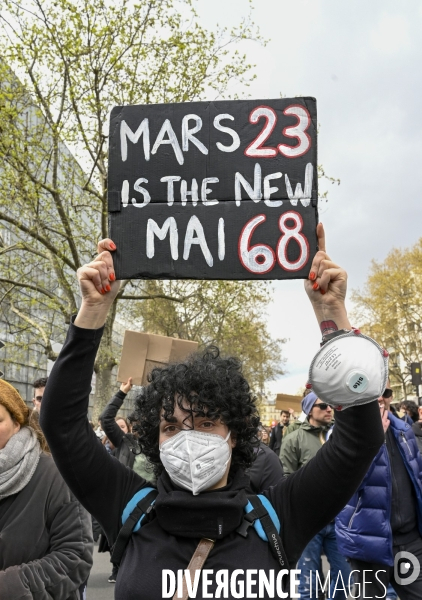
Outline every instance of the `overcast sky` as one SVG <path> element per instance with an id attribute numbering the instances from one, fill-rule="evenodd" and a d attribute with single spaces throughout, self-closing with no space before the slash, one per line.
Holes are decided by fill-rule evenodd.
<path id="1" fill-rule="evenodd" d="M 330 188 L 328 207 L 319 217 L 326 227 L 330 256 L 349 271 L 349 289 L 361 287 L 366 280 L 371 259 L 383 260 L 392 248 L 413 245 L 422 235 L 422 2 L 415 0 L 352 0 L 255 0 L 254 20 L 268 44 L 265 48 L 251 43 L 244 46 L 251 61 L 256 63 L 257 78 L 248 92 L 252 98 L 277 98 L 281 92 L 286 97 L 301 95 L 315 96 L 318 102 L 319 140 L 319 161 L 330 175 L 341 179 L 341 186 Z M 308 365 L 319 344 L 320 335 L 300 281 L 275 283 L 274 303 L 269 312 L 269 328 L 273 335 L 291 339 L 285 347 L 288 373 L 269 387 L 274 392 L 294 393 L 305 383 Z M 212 27 L 216 24 L 231 25 L 248 13 L 248 0 L 198 0 L 197 5 L 202 22 Z"/>

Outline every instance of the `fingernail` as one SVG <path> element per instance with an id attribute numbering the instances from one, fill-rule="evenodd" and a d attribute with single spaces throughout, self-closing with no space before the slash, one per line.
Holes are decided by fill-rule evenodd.
<path id="1" fill-rule="evenodd" d="M 111 244 L 109 244 L 112 250 L 115 250 L 116 249 L 116 245 L 112 242 L 109 243 Z"/>
<path id="2" fill-rule="evenodd" d="M 317 290 L 319 286 L 320 285 L 316 282 L 315 282 L 312 287 L 313 290 Z"/>
<path id="3" fill-rule="evenodd" d="M 309 279 L 312 281 L 314 281 L 316 279 L 316 275 L 315 273 L 311 271 L 309 275 Z"/>
<path id="4" fill-rule="evenodd" d="M 320 289 L 320 293 L 323 295 L 326 293 L 323 289 Z"/>
<path id="5" fill-rule="evenodd" d="M 103 287 L 100 291 L 100 292 L 103 296 L 105 292 L 104 293 Z"/>
<path id="6" fill-rule="evenodd" d="M 106 292 L 109 292 L 111 289 L 110 285 L 108 283 L 105 287 Z"/>
<path id="7" fill-rule="evenodd" d="M 109 278 L 111 281 L 115 281 L 116 277 L 115 279 L 115 275 L 114 273 L 110 273 Z"/>

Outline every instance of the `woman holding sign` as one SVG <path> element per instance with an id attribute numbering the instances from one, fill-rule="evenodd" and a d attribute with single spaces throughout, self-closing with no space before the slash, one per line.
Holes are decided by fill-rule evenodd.
<path id="1" fill-rule="evenodd" d="M 293 567 L 309 540 L 341 510 L 357 488 L 384 439 L 379 410 L 371 380 L 381 389 L 387 373 L 380 376 L 382 361 L 372 360 L 372 374 L 358 392 L 348 389 L 339 393 L 339 401 L 345 410 L 337 413 L 336 426 L 329 444 L 325 444 L 316 457 L 292 476 L 265 491 L 259 499 L 245 495 L 248 480 L 243 471 L 251 465 L 259 421 L 254 398 L 242 373 L 239 361 L 233 358 L 222 359 L 214 349 L 192 357 L 183 363 L 153 370 L 150 383 L 137 398 L 134 416 L 134 430 L 138 432 L 142 450 L 155 467 L 158 493 L 146 491 L 147 482 L 112 458 L 98 443 L 86 417 L 93 365 L 108 311 L 119 289 L 114 273 L 112 255 L 115 245 L 108 238 L 99 243 L 99 254 L 95 260 L 77 271 L 83 302 L 50 376 L 43 400 L 41 423 L 57 465 L 72 491 L 103 527 L 111 545 L 124 552 L 115 591 L 117 600 L 133 600 L 179 597 L 214 598 L 288 597 L 288 568 Z M 345 307 L 346 273 L 326 255 L 323 227 L 318 225 L 319 251 L 316 255 L 305 287 L 321 327 L 330 338 L 340 333 L 343 342 L 360 336 L 352 334 Z M 335 391 L 321 372 L 329 372 L 331 350 L 314 363 L 315 385 L 324 384 L 330 392 Z M 335 371 L 353 372 L 357 356 L 343 349 L 344 361 Z M 124 523 L 131 530 L 116 541 Z M 382 356 L 373 341 L 370 345 Z"/>

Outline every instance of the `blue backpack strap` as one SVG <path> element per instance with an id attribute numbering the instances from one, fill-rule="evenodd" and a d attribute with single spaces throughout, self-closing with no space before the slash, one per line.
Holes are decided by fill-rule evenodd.
<path id="1" fill-rule="evenodd" d="M 278 517 L 271 503 L 265 496 L 261 495 L 257 495 L 257 496 L 268 513 L 278 533 L 280 533 L 280 522 Z M 258 517 L 253 524 L 256 531 L 260 538 L 264 541 L 268 542 L 268 537 L 264 530 L 261 522 Z M 244 511 L 248 513 L 252 512 L 254 509 L 250 500 L 249 499 Z"/>
<path id="2" fill-rule="evenodd" d="M 128 503 L 125 508 L 122 515 L 122 521 L 123 525 L 119 532 L 115 542 L 111 551 L 111 563 L 119 565 L 128 542 L 133 532 L 139 530 L 147 514 L 151 512 L 158 492 L 155 488 L 147 487 L 137 492 Z"/>
<path id="3" fill-rule="evenodd" d="M 249 528 L 252 524 L 257 533 L 262 540 L 268 542 L 272 553 L 282 568 L 289 568 L 289 564 L 283 546 L 280 536 L 280 522 L 276 513 L 269 500 L 263 495 L 250 496 L 247 504 L 244 509 L 245 515 L 243 522 L 237 530 L 243 537 L 247 537 Z"/>
<path id="4" fill-rule="evenodd" d="M 136 506 L 153 491 L 155 494 L 151 496 L 151 502 L 147 503 L 146 509 L 147 508 L 155 503 L 155 498 L 158 493 L 156 489 L 151 487 L 146 487 L 137 492 L 131 499 L 127 504 L 122 514 L 122 524 L 124 525 L 129 517 L 133 512 Z M 132 531 L 134 532 L 139 530 L 143 521 L 145 517 L 146 511 L 143 511 L 139 519 L 134 527 Z"/>

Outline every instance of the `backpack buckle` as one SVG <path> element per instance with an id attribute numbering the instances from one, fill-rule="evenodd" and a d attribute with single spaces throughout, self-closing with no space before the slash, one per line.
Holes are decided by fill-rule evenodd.
<path id="1" fill-rule="evenodd" d="M 241 536 L 247 538 L 248 534 L 249 527 L 253 526 L 254 523 L 257 517 L 254 511 L 252 511 L 244 515 L 243 520 L 239 527 L 235 531 L 241 535 Z"/>

